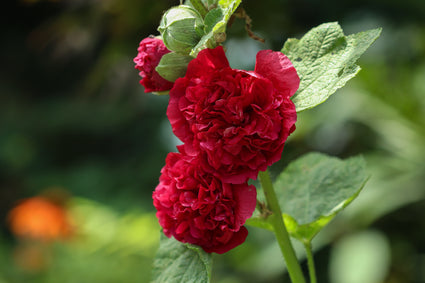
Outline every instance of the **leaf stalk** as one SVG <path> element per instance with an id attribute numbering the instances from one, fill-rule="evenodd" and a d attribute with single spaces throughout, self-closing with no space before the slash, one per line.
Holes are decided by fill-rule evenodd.
<path id="1" fill-rule="evenodd" d="M 311 241 L 308 241 L 304 242 L 304 244 L 305 249 L 307 258 L 308 267 L 310 278 L 310 283 L 317 283 L 315 267 L 312 249 Z"/>

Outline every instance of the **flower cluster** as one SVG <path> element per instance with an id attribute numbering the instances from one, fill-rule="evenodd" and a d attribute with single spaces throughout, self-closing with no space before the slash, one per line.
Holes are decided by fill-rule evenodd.
<path id="1" fill-rule="evenodd" d="M 243 243 L 247 235 L 247 230 L 243 225 L 252 214 L 256 205 L 256 191 L 254 186 L 248 184 L 248 180 L 257 178 L 258 173 L 280 159 L 285 142 L 290 133 L 295 130 L 296 114 L 295 107 L 290 98 L 299 87 L 299 78 L 293 65 L 283 53 L 266 50 L 258 52 L 254 71 L 237 70 L 230 67 L 222 46 L 211 49 L 203 49 L 188 65 L 186 75 L 176 80 L 169 92 L 170 97 L 167 113 L 174 133 L 183 143 L 178 149 L 180 153 L 169 153 L 158 184 L 153 194 L 153 202 L 157 212 L 157 216 L 166 236 L 173 237 L 182 242 L 199 245 L 207 252 L 223 253 Z"/>

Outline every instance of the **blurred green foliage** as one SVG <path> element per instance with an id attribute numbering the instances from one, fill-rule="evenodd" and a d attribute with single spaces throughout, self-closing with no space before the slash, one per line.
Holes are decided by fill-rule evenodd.
<path id="1" fill-rule="evenodd" d="M 136 54 L 139 41 L 150 34 L 156 34 L 162 12 L 180 1 L 114 0 L 92 1 L 64 0 L 5 1 L 1 14 L 0 116 L 0 282 L 149 282 L 152 261 L 159 239 L 159 227 L 155 218 L 151 198 L 167 153 L 174 150 L 176 141 L 171 134 L 165 114 L 167 98 L 144 93 L 132 61 Z M 362 69 L 357 77 L 324 104 L 299 115 L 297 129 L 286 145 L 283 157 L 272 169 L 276 176 L 288 162 L 309 151 L 319 151 L 342 158 L 364 153 L 372 177 L 360 196 L 341 216 L 337 217 L 314 243 L 319 282 L 345 283 L 364 282 L 349 276 L 364 263 L 362 258 L 373 258 L 377 268 L 362 271 L 370 273 L 368 282 L 425 282 L 425 187 L 425 16 L 425 2 L 420 0 L 394 1 L 373 0 L 327 1 L 244 0 L 242 5 L 253 20 L 253 32 L 266 39 L 266 45 L 247 38 L 242 20 L 236 20 L 228 30 L 226 45 L 231 67 L 253 69 L 256 51 L 264 49 L 280 50 L 287 37 L 300 37 L 311 28 L 324 22 L 339 21 L 346 34 L 379 27 L 383 28 L 382 35 L 358 62 Z M 13 236 L 7 226 L 7 213 L 20 199 L 36 195 L 52 187 L 61 187 L 71 195 L 70 210 L 75 219 L 78 234 L 72 241 L 50 245 L 40 250 L 46 262 L 42 270 L 30 271 L 18 266 L 17 253 L 28 245 Z M 270 232 L 250 227 L 247 243 L 225 255 L 214 256 L 213 282 L 289 282 L 283 267 L 283 260 Z M 337 262 L 345 262 L 346 272 L 337 272 L 341 267 Z"/>

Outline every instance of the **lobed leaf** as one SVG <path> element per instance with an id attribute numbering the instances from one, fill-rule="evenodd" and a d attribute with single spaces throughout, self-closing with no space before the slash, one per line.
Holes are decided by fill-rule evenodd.
<path id="1" fill-rule="evenodd" d="M 291 60 L 295 67 L 300 78 L 300 86 L 298 90 L 292 98 L 298 112 L 312 108 L 322 103 L 326 100 L 338 89 L 344 86 L 346 82 L 357 74 L 360 69 L 360 67 L 354 63 L 379 36 L 381 32 L 381 28 L 366 31 L 347 36 L 345 36 L 341 28 L 337 22 L 326 23 L 312 29 L 300 39 L 288 39 L 285 43 L 281 51 Z"/>
<path id="2" fill-rule="evenodd" d="M 160 283 L 166 282 L 169 283 L 179 283 L 183 282 L 188 283 L 206 283 L 210 282 L 212 263 L 212 259 L 211 254 L 208 254 L 199 247 L 188 244 L 184 244 L 172 238 L 167 238 L 165 235 L 161 234 L 160 245 L 153 264 L 153 282 Z"/>

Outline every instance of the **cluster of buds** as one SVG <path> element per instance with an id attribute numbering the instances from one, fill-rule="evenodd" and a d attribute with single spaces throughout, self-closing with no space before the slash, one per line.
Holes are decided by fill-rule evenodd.
<path id="1" fill-rule="evenodd" d="M 231 13 L 236 7 L 233 8 L 226 12 L 216 3 L 208 6 L 204 4 L 202 0 L 193 0 L 187 5 L 181 5 L 173 7 L 166 11 L 163 15 L 158 28 L 160 35 L 146 38 L 140 42 L 137 57 L 133 60 L 136 64 L 135 68 L 139 70 L 139 75 L 143 78 L 139 81 L 145 88 L 145 92 L 152 92 L 156 94 L 167 94 L 176 79 L 184 76 L 189 62 L 194 59 L 199 51 L 205 48 L 214 48 L 224 41 L 226 37 L 225 30 L 226 25 Z"/>

